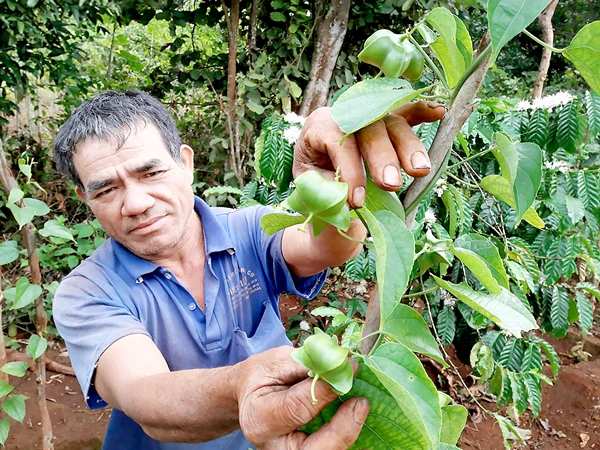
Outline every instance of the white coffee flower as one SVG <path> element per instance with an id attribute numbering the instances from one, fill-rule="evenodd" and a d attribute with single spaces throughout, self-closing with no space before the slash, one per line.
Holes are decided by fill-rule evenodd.
<path id="1" fill-rule="evenodd" d="M 290 112 L 284 116 L 284 120 L 290 124 L 299 124 L 303 126 L 306 120 L 306 118 L 297 114 L 293 112 Z"/>
<path id="2" fill-rule="evenodd" d="M 515 109 L 519 111 L 532 109 L 531 108 L 532 106 L 530 102 L 523 100 L 521 100 L 517 105 Z"/>
<path id="3" fill-rule="evenodd" d="M 453 297 L 447 290 L 443 289 L 441 289 L 441 299 L 444 306 L 449 307 L 454 307 L 456 303 L 456 298 Z"/>
<path id="4" fill-rule="evenodd" d="M 571 94 L 565 91 L 560 91 L 558 93 L 543 97 L 536 98 L 531 103 L 525 100 L 520 101 L 516 106 L 516 110 L 533 110 L 542 109 L 551 111 L 555 108 L 559 106 L 565 105 L 571 102 L 574 98 Z"/>
<path id="5" fill-rule="evenodd" d="M 303 320 L 303 321 L 300 322 L 299 326 L 302 331 L 310 332 L 310 327 L 309 323 Z"/>
<path id="6" fill-rule="evenodd" d="M 301 132 L 301 128 L 298 127 L 294 125 L 284 131 L 283 135 L 284 139 L 288 141 L 291 145 L 295 144 L 299 137 Z"/>
<path id="7" fill-rule="evenodd" d="M 431 208 L 429 208 L 425 213 L 425 218 L 424 216 L 425 223 L 430 224 L 432 224 L 436 222 L 436 218 L 434 210 Z"/>

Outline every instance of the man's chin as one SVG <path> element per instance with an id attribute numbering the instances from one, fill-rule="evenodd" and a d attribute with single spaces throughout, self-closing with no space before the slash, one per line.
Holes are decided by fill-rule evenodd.
<path id="1" fill-rule="evenodd" d="M 119 242 L 124 246 L 133 253 L 143 258 L 155 257 L 160 256 L 160 254 L 168 250 L 176 245 L 177 239 L 169 242 L 147 242 L 143 244 L 139 243 L 131 242 Z"/>

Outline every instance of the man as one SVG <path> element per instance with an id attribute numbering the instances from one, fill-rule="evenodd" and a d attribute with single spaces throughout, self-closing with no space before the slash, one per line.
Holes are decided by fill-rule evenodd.
<path id="1" fill-rule="evenodd" d="M 329 424 L 310 437 L 296 430 L 336 397 L 323 381 L 318 383 L 318 404 L 312 404 L 306 369 L 291 360 L 289 344 L 277 310 L 278 295 L 285 290 L 312 299 L 322 286 L 327 268 L 344 262 L 359 252 L 359 246 L 339 236 L 334 228 L 327 229 L 316 238 L 293 227 L 268 238 L 258 224 L 267 207 L 249 208 L 236 211 L 210 208 L 193 194 L 193 149 L 182 143 L 171 115 L 157 100 L 139 91 L 109 92 L 100 94 L 80 106 L 60 130 L 55 141 L 56 164 L 76 183 L 78 193 L 111 238 L 61 282 L 54 301 L 54 319 L 66 345 L 89 407 L 113 406 L 113 410 L 104 445 L 106 449 L 247 449 L 252 446 L 268 449 L 345 449 L 356 440 L 370 407 L 365 399 L 352 399 L 343 405 Z M 339 147 L 342 134 L 325 107 L 309 116 L 295 149 L 294 175 L 316 168 L 331 178 L 339 166 L 342 179 L 350 185 L 350 206 L 359 207 L 365 198 L 364 158 L 376 183 L 390 191 L 401 188 L 399 159 L 408 174 L 420 176 L 429 172 L 429 162 L 424 148 L 409 125 L 439 119 L 445 111 L 437 105 L 420 103 L 409 106 L 349 138 Z M 367 232 L 359 221 L 352 224 L 348 234 L 361 241 Z"/>

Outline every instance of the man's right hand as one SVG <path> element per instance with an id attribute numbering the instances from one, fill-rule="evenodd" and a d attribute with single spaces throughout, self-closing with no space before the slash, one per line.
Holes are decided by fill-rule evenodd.
<path id="1" fill-rule="evenodd" d="M 238 397 L 240 427 L 248 440 L 262 450 L 310 450 L 314 449 L 345 450 L 355 442 L 361 430 L 370 408 L 368 401 L 363 398 L 354 398 L 345 402 L 338 410 L 330 422 L 311 435 L 298 431 L 299 427 L 306 424 L 316 417 L 323 408 L 338 397 L 324 381 L 318 380 L 315 391 L 319 403 L 313 404 L 310 391 L 312 379 L 307 377 L 308 369 L 293 361 L 289 355 L 294 349 L 290 347 L 280 347 L 253 356 L 238 365 L 239 374 Z"/>

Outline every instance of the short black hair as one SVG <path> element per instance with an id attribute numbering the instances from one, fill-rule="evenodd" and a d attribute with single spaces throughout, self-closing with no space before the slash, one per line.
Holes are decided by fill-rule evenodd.
<path id="1" fill-rule="evenodd" d="M 97 94 L 89 100 L 81 104 L 59 130 L 54 141 L 54 158 L 58 168 L 62 172 L 78 186 L 83 189 L 82 183 L 75 169 L 73 162 L 73 155 L 76 150 L 76 146 L 92 136 L 104 140 L 114 140 L 118 143 L 119 147 L 123 145 L 132 131 L 142 125 L 152 124 L 157 127 L 174 160 L 182 165 L 180 154 L 181 138 L 173 117 L 163 104 L 155 98 L 138 90 L 127 90 L 123 91 L 111 90 Z"/>

